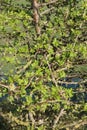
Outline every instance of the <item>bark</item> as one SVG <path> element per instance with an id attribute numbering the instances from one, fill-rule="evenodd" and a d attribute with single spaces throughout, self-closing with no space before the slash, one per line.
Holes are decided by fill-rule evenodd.
<path id="1" fill-rule="evenodd" d="M 38 0 L 33 0 L 33 17 L 36 31 L 37 35 L 40 35 L 41 34 L 41 30 L 39 24 L 40 17 L 39 16 L 39 5 Z"/>

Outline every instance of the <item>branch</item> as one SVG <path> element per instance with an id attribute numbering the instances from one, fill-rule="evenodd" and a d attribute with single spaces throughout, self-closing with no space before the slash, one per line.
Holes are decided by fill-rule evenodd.
<path id="1" fill-rule="evenodd" d="M 32 79 L 30 79 L 28 84 L 26 85 L 25 89 L 27 89 L 30 85 L 32 82 L 32 80 L 36 77 L 34 76 L 32 77 L 30 78 Z"/>
<path id="2" fill-rule="evenodd" d="M 46 6 L 57 2 L 59 0 L 51 0 L 51 1 L 47 3 L 43 3 L 39 4 L 39 7 Z"/>
<path id="3" fill-rule="evenodd" d="M 6 85 L 2 83 L 0 83 L 0 87 L 3 87 L 9 90 L 10 91 L 14 92 L 18 92 L 17 88 L 18 90 L 18 87 L 13 84 L 15 83 L 11 83 L 8 85 Z"/>
<path id="4" fill-rule="evenodd" d="M 30 59 L 30 62 L 29 60 L 25 66 L 22 66 L 24 67 L 20 69 L 17 73 L 18 74 L 19 74 L 27 69 L 30 65 L 32 61 Z"/>
<path id="5" fill-rule="evenodd" d="M 49 57 L 45 56 L 47 63 L 50 73 L 52 80 L 52 82 L 56 85 L 54 86 L 58 87 L 58 81 L 57 81 L 53 71 L 52 70 L 52 69 L 49 63 L 48 58 Z M 64 95 L 64 91 L 63 90 L 59 91 L 58 95 L 59 94 L 64 100 L 67 100 L 66 96 Z M 59 70 L 61 70 L 60 68 Z M 68 68 L 68 67 L 67 66 L 67 68 Z"/>
<path id="6" fill-rule="evenodd" d="M 79 127 L 84 125 L 87 124 L 87 120 L 78 120 L 80 121 L 75 121 L 72 123 L 68 123 L 70 124 L 60 126 L 60 129 L 67 128 L 75 127 L 73 128 L 78 129 Z"/>
<path id="7" fill-rule="evenodd" d="M 87 79 L 86 79 L 83 81 L 81 80 L 77 82 L 71 81 L 72 82 L 60 81 L 59 79 L 58 83 L 61 84 L 66 84 L 67 85 L 72 84 L 76 85 L 86 83 L 87 81 Z"/>
<path id="8" fill-rule="evenodd" d="M 52 79 L 52 80 L 56 87 L 58 86 L 55 78 L 50 65 L 48 61 L 48 59 L 46 55 L 45 57 L 47 62 L 48 68 L 49 68 Z"/>
<path id="9" fill-rule="evenodd" d="M 77 42 L 79 37 L 81 34 L 78 34 L 75 39 L 74 44 L 72 50 L 74 48 Z M 85 21 L 84 19 L 80 24 L 79 28 L 81 29 Z M 86 15 L 86 7 L 84 10 L 83 17 Z"/>
<path id="10" fill-rule="evenodd" d="M 54 104 L 64 101 L 62 100 L 57 100 L 53 99 L 49 99 L 44 101 L 38 102 L 34 105 L 42 105 L 47 103 L 50 104 Z M 67 101 L 67 105 L 71 104 L 72 105 L 74 103 L 68 100 Z"/>
<path id="11" fill-rule="evenodd" d="M 4 6 L 6 6 L 6 7 L 12 7 L 13 6 L 14 8 L 19 8 L 19 9 L 27 9 L 27 10 L 31 10 L 33 8 L 28 6 L 22 6 L 20 7 L 20 5 L 12 5 L 11 3 L 3 2 L 3 3 L 1 3 L 1 5 L 0 5 L 0 9 L 3 9 Z M 20 8 L 19 7 L 20 7 Z"/>
<path id="12" fill-rule="evenodd" d="M 32 113 L 30 112 L 29 111 L 29 116 L 33 126 L 34 124 L 35 126 L 35 120 Z"/>
<path id="13" fill-rule="evenodd" d="M 12 122 L 14 122 L 19 125 L 26 126 L 26 127 L 29 126 L 29 122 L 25 122 L 21 120 L 16 117 L 11 113 L 5 114 L 1 112 L 0 111 L 0 115 L 4 118 Z"/>
<path id="14" fill-rule="evenodd" d="M 9 89 L 9 86 L 8 86 L 4 84 L 0 83 L 0 87 L 5 87 L 3 88 Z"/>
<path id="15" fill-rule="evenodd" d="M 84 79 L 86 80 L 79 82 L 82 84 L 87 82 L 87 79 Z"/>
<path id="16" fill-rule="evenodd" d="M 40 35 L 41 31 L 39 24 L 40 17 L 39 12 L 39 4 L 37 0 L 33 0 L 33 14 L 34 12 L 33 16 L 35 27 L 37 35 Z"/>
<path id="17" fill-rule="evenodd" d="M 41 13 L 40 12 L 40 16 L 41 16 L 48 13 L 49 12 L 54 9 L 56 8 L 53 7 L 51 8 L 46 10 Z"/>
<path id="18" fill-rule="evenodd" d="M 87 120 L 83 120 L 85 121 L 78 122 L 78 123 L 75 127 L 75 129 L 77 129 L 81 126 L 83 126 L 87 124 Z"/>
<path id="19" fill-rule="evenodd" d="M 65 84 L 67 85 L 72 84 L 77 85 L 81 82 L 73 82 L 75 81 L 71 82 L 61 81 L 58 81 L 59 84 Z"/>
<path id="20" fill-rule="evenodd" d="M 54 129 L 55 129 L 57 124 L 58 124 L 60 117 L 64 115 L 65 113 L 64 108 L 62 109 L 61 110 L 59 114 L 54 121 L 53 128 Z"/>

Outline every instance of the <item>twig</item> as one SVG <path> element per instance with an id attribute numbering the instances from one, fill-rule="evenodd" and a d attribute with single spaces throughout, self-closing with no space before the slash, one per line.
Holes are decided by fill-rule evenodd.
<path id="1" fill-rule="evenodd" d="M 66 84 L 67 85 L 72 84 L 76 85 L 80 83 L 78 82 L 70 82 L 62 81 L 58 81 L 59 84 Z"/>
<path id="2" fill-rule="evenodd" d="M 9 89 L 9 86 L 8 86 L 4 84 L 0 83 L 0 86 L 5 87 L 3 88 Z"/>
<path id="3" fill-rule="evenodd" d="M 40 16 L 41 16 L 49 12 L 54 9 L 56 8 L 53 7 L 51 8 L 50 8 L 46 10 L 41 13 L 40 12 Z"/>
<path id="4" fill-rule="evenodd" d="M 29 111 L 29 116 L 33 126 L 34 124 L 35 126 L 35 120 L 32 113 L 30 112 Z"/>
<path id="5" fill-rule="evenodd" d="M 80 76 L 76 74 L 72 74 L 74 75 L 66 75 L 66 78 L 70 79 L 73 78 L 77 78 L 75 77 L 80 78 Z"/>
<path id="6" fill-rule="evenodd" d="M 29 81 L 29 82 L 25 88 L 26 89 L 29 87 L 31 83 L 35 76 L 31 77 L 31 79 Z"/>
<path id="7" fill-rule="evenodd" d="M 61 110 L 59 114 L 54 121 L 53 128 L 53 130 L 55 129 L 57 124 L 58 124 L 59 121 L 61 116 L 63 116 L 63 114 L 65 114 L 64 108 L 62 109 Z"/>
<path id="8" fill-rule="evenodd" d="M 77 42 L 80 35 L 81 34 L 78 34 L 75 39 L 74 44 L 72 50 L 73 50 Z M 84 19 L 80 24 L 79 28 L 81 29 L 85 21 Z M 83 16 L 87 15 L 86 14 L 86 7 L 84 10 Z"/>
<path id="9" fill-rule="evenodd" d="M 85 80 L 80 82 L 82 85 L 82 83 L 86 83 L 87 81 L 87 79 L 85 79 Z"/>
<path id="10" fill-rule="evenodd" d="M 49 70 L 50 70 L 50 74 L 52 79 L 52 82 L 56 85 L 54 86 L 58 87 L 58 82 L 55 77 L 53 72 L 49 63 L 48 58 L 49 57 L 45 56 Z M 58 93 L 60 96 L 61 97 L 65 100 L 67 100 L 65 94 L 64 96 L 64 91 L 59 91 L 59 93 Z"/>
<path id="11" fill-rule="evenodd" d="M 81 126 L 85 126 L 83 125 L 87 124 L 87 120 L 86 120 L 79 122 L 75 127 L 75 129 L 77 129 Z"/>
<path id="12" fill-rule="evenodd" d="M 45 101 L 37 102 L 36 106 L 37 105 L 42 105 L 47 103 L 50 104 L 55 103 L 59 103 L 61 101 L 55 100 L 47 100 Z"/>
<path id="13" fill-rule="evenodd" d="M 73 128 L 77 129 L 82 125 L 83 125 L 87 124 L 87 120 L 78 120 L 80 121 L 75 121 L 66 125 L 64 125 L 60 126 L 60 129 L 67 128 L 75 127 Z"/>
<path id="14" fill-rule="evenodd" d="M 30 65 L 32 61 L 30 61 L 32 60 L 28 61 L 26 65 L 17 72 L 17 74 L 19 74 L 27 69 Z"/>
<path id="15" fill-rule="evenodd" d="M 52 71 L 50 64 L 49 64 L 47 56 L 45 56 L 47 62 L 48 68 L 49 68 L 52 79 L 52 80 L 57 88 L 57 86 L 58 86 L 55 78 Z"/>
<path id="16" fill-rule="evenodd" d="M 10 91 L 14 92 L 18 92 L 18 87 L 14 85 L 14 83 L 7 85 L 6 85 L 2 83 L 0 83 L 0 87 L 3 87 L 9 90 Z"/>
<path id="17" fill-rule="evenodd" d="M 1 112 L 0 111 L 0 115 L 8 120 L 9 120 L 16 123 L 17 124 L 25 126 L 28 126 L 29 124 L 29 122 L 25 122 L 21 120 L 20 120 L 11 113 L 5 114 Z"/>
<path id="18" fill-rule="evenodd" d="M 86 79 L 83 81 L 81 80 L 77 82 L 72 81 L 74 82 L 71 81 L 71 82 L 62 81 L 58 80 L 58 83 L 61 84 L 66 84 L 67 85 L 72 84 L 76 85 L 86 83 L 87 81 L 87 79 Z"/>
<path id="19" fill-rule="evenodd" d="M 56 71 L 59 72 L 64 71 L 68 69 L 69 68 L 67 64 L 66 67 L 62 68 L 60 68 Z"/>
<path id="20" fill-rule="evenodd" d="M 20 7 L 20 5 L 13 5 L 14 8 L 25 9 L 29 10 L 33 8 L 28 6 L 22 6 Z M 0 5 L 0 9 L 3 9 L 4 6 L 6 6 L 6 7 L 12 7 L 12 4 L 6 2 L 1 3 L 1 5 Z M 0 1 L 1 2 L 1 1 Z M 2 7 L 2 8 L 1 8 Z"/>
<path id="21" fill-rule="evenodd" d="M 51 0 L 51 1 L 47 3 L 43 3 L 39 4 L 39 7 L 46 6 L 57 2 L 59 0 Z"/>
<path id="22" fill-rule="evenodd" d="M 53 99 L 55 100 L 49 99 L 47 99 L 49 100 L 38 102 L 34 105 L 42 105 L 48 103 L 49 104 L 53 104 L 58 103 L 64 100 L 57 100 Z M 68 106 L 69 104 L 73 104 L 74 103 L 68 100 L 67 101 Z"/>

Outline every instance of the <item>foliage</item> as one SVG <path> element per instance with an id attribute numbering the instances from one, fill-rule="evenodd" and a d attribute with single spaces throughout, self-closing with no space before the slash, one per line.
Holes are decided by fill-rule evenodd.
<path id="1" fill-rule="evenodd" d="M 39 9 L 40 17 L 40 21 L 41 35 L 37 36 L 33 19 L 33 14 L 32 1 L 24 0 L 4 0 L 0 2 L 0 46 L 0 76 L 1 74 L 0 83 L 0 96 L 2 101 L 0 103 L 1 111 L 1 115 L 10 125 L 9 129 L 14 129 L 21 130 L 19 129 L 28 130 L 32 130 L 69 129 L 85 129 L 87 122 L 87 105 L 86 101 L 87 101 L 86 87 L 87 83 L 86 77 L 87 71 L 80 71 L 80 65 L 87 64 L 87 41 L 86 37 L 87 29 L 86 23 L 87 19 L 87 0 L 79 0 L 59 0 L 53 3 L 49 4 L 49 0 L 39 1 L 42 5 Z M 76 77 L 81 79 L 79 83 L 75 82 L 78 85 L 74 88 L 68 87 L 68 83 L 69 84 L 73 85 L 71 77 Z"/>

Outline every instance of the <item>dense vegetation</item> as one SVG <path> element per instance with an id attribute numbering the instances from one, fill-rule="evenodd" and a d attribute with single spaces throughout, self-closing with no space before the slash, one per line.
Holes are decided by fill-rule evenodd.
<path id="1" fill-rule="evenodd" d="M 77 130 L 87 130 L 87 36 L 87 0 L 38 0 L 0 0 L 0 130 Z M 74 82 L 76 78 L 77 82 Z"/>

